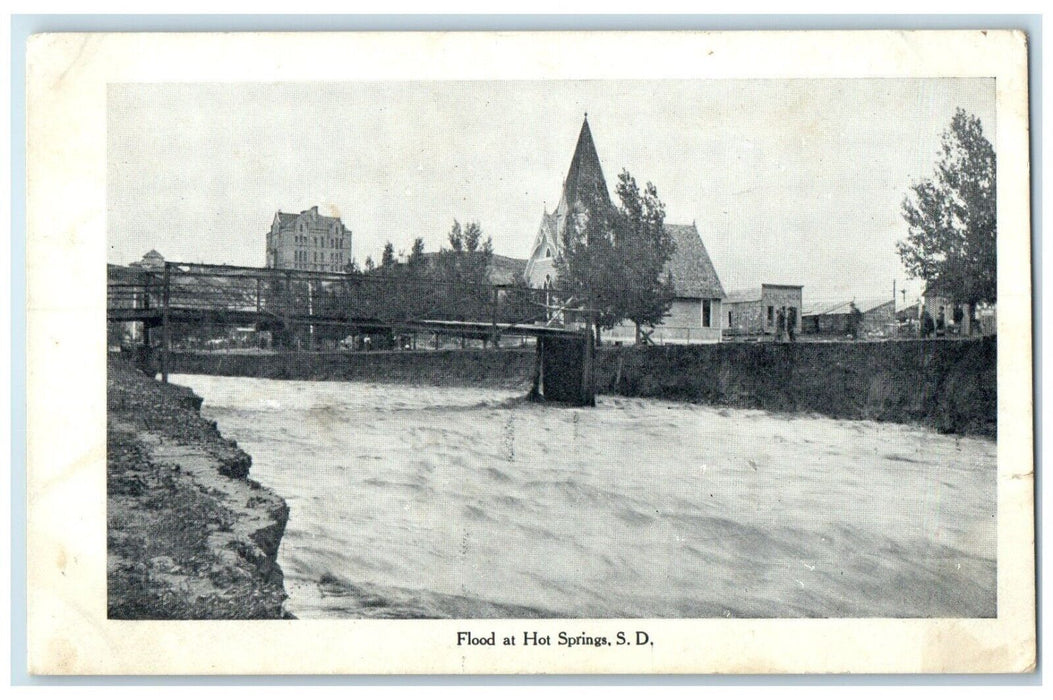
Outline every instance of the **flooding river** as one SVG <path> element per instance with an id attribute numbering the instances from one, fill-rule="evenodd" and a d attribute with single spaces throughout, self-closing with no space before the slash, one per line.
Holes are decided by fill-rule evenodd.
<path id="1" fill-rule="evenodd" d="M 907 426 L 766 413 L 650 400 L 601 397 L 593 409 L 526 404 L 518 391 L 177 375 L 171 379 L 205 397 L 202 411 L 254 458 L 251 476 L 286 498 L 292 511 L 279 554 L 292 613 L 301 618 L 380 617 L 968 617 L 996 615 L 996 444 L 991 440 L 946 436 Z"/>

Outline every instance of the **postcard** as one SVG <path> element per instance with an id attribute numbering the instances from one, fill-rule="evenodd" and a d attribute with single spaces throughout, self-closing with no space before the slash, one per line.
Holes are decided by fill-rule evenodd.
<path id="1" fill-rule="evenodd" d="M 31 674 L 554 674 L 1027 672 L 1036 664 L 1027 36 L 1013 31 L 622 32 L 162 34 L 44 34 L 30 38 L 27 60 L 28 651 Z"/>

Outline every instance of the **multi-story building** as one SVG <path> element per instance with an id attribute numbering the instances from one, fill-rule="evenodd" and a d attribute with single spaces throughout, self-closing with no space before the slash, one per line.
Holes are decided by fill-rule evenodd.
<path id="1" fill-rule="evenodd" d="M 343 272 L 352 258 L 352 233 L 339 218 L 320 215 L 316 206 L 297 214 L 277 212 L 267 235 L 266 266 L 272 268 L 325 272 Z"/>

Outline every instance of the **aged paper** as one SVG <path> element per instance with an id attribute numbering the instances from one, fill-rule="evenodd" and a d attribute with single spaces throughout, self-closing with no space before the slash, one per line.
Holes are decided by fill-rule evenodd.
<path id="1" fill-rule="evenodd" d="M 56 34 L 31 37 L 27 56 L 28 506 L 28 645 L 31 674 L 800 673 L 1020 672 L 1032 669 L 1036 659 L 1027 62 L 1025 35 L 1006 31 L 906 32 L 253 34 Z M 796 81 L 939 81 L 994 81 L 987 133 L 997 152 L 998 411 L 996 457 L 996 608 L 987 614 L 843 616 L 827 611 L 730 615 L 542 615 L 538 620 L 486 613 L 453 620 L 449 614 L 408 614 L 409 619 L 331 619 L 169 621 L 109 618 L 107 605 L 106 344 L 103 337 L 107 313 L 105 265 L 122 239 L 114 222 L 136 209 L 170 241 L 193 236 L 179 216 L 166 217 L 161 195 L 140 187 L 115 200 L 112 178 L 131 161 L 114 157 L 113 108 L 150 92 L 163 119 L 165 105 L 204 89 L 265 94 L 275 84 L 358 95 L 360 86 L 434 85 L 437 102 L 444 83 L 479 84 L 479 92 L 517 80 L 544 95 L 544 82 L 607 81 L 647 94 L 648 81 L 674 81 L 678 86 L 736 80 L 784 84 Z M 409 137 L 428 127 L 404 113 L 386 128 L 405 135 L 386 170 L 425 168 L 426 148 Z M 908 597 L 911 579 L 923 572 L 900 571 L 897 579 L 881 579 L 887 598 Z M 546 192 L 557 193 L 570 151 L 556 153 Z M 371 104 L 339 103 L 332 113 L 384 105 L 380 95 Z M 244 95 L 226 105 L 233 134 Z M 458 139 L 501 126 L 472 122 Z M 839 193 L 851 207 L 854 182 L 844 182 Z M 261 252 L 269 221 L 255 222 Z M 122 264 L 146 251 L 121 248 Z M 358 135 L 383 149 L 379 131 Z M 622 165 L 604 162 L 610 184 Z M 407 183 L 405 207 L 421 202 Z M 865 133 L 846 136 L 845 149 L 866 138 Z M 562 636 L 586 640 L 572 647 L 558 643 Z M 227 251 L 206 262 L 230 263 Z M 494 637 L 495 646 L 464 643 Z M 587 640 L 602 637 L 613 643 L 597 647 Z M 258 163 L 293 170 L 296 163 Z M 262 100 L 251 107 L 265 113 L 271 106 Z M 351 161 L 334 167 L 353 169 L 366 166 Z M 677 159 L 701 157 L 698 153 L 675 153 Z M 557 207 L 550 194 L 544 216 Z M 357 222 L 351 228 L 368 229 L 374 222 Z M 244 147 L 266 152 L 266 142 Z M 520 106 L 545 111 L 545 103 Z M 504 139 L 530 138 L 509 132 Z"/>

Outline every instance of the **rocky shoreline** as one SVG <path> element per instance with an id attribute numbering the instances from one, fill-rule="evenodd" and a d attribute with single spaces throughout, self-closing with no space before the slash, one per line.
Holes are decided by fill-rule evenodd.
<path id="1" fill-rule="evenodd" d="M 252 459 L 199 413 L 202 399 L 186 388 L 159 383 L 116 356 L 108 362 L 107 401 L 107 552 L 108 616 L 112 619 L 271 619 L 291 617 L 282 607 L 287 596 L 276 557 L 290 509 L 281 497 L 248 478 Z"/>

